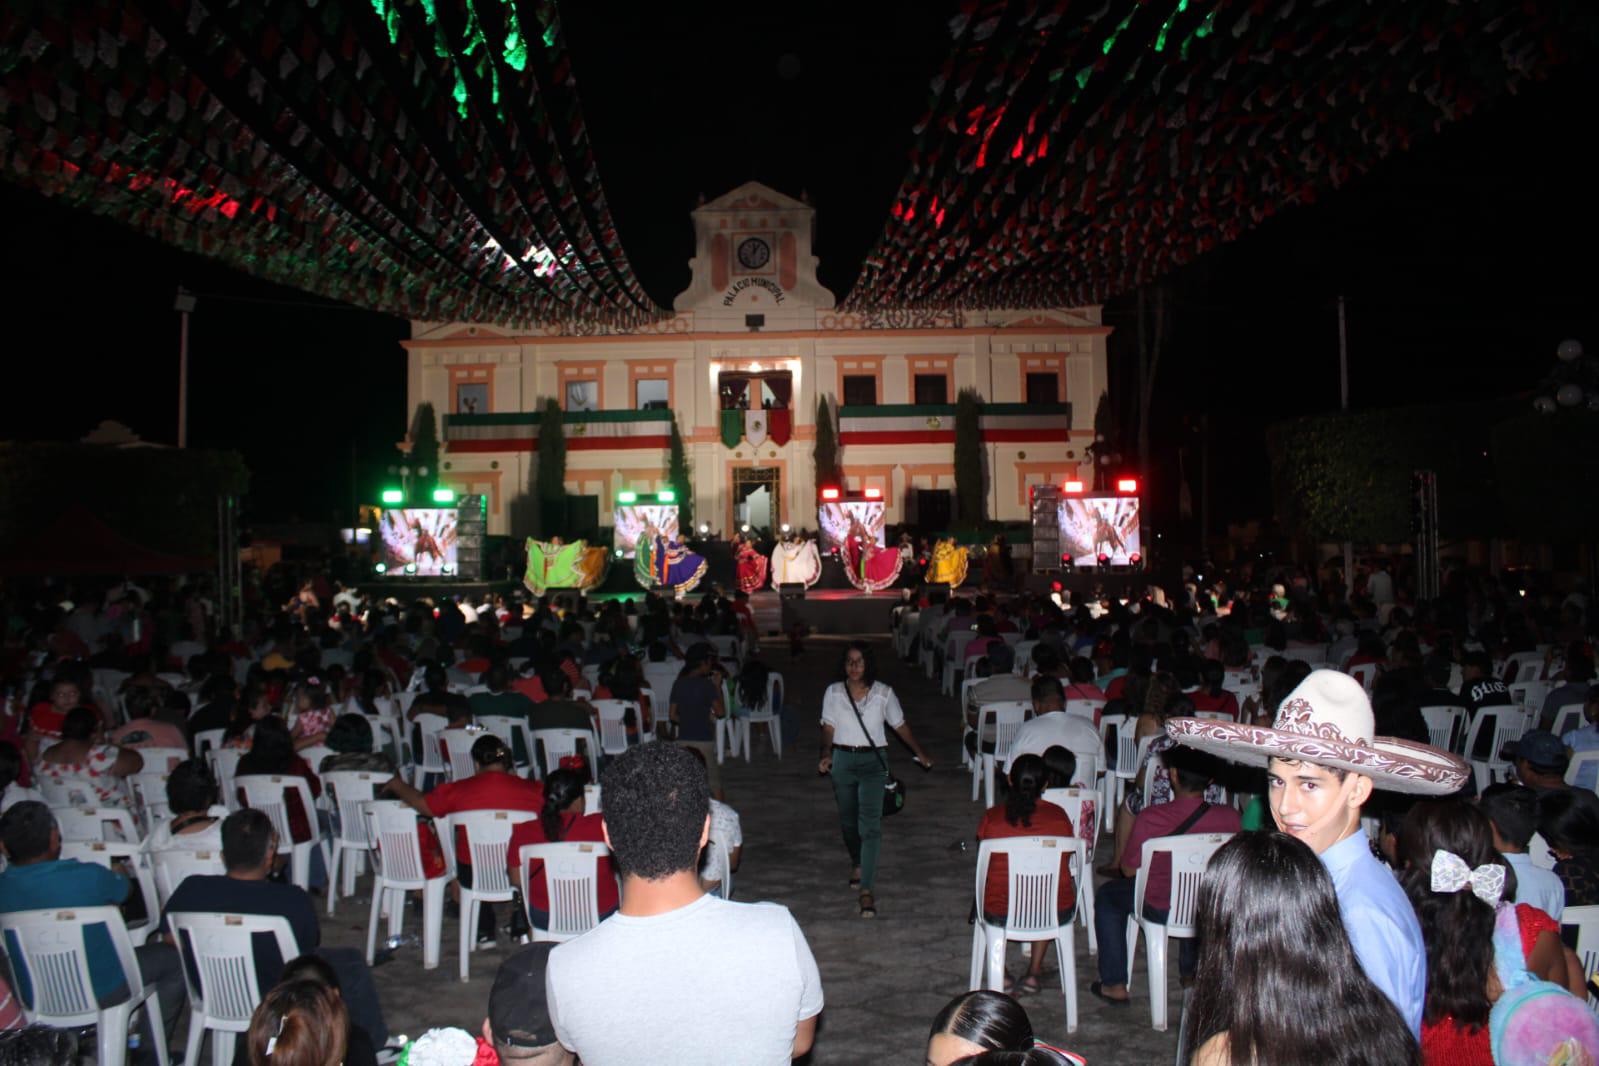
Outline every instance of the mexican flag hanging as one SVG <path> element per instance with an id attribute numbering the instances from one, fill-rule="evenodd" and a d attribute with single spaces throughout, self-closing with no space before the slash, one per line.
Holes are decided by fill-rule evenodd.
<path id="1" fill-rule="evenodd" d="M 792 413 L 789 409 L 775 408 L 766 412 L 768 419 L 768 433 L 772 442 L 779 446 L 787 445 L 792 435 Z"/>
<path id="2" fill-rule="evenodd" d="M 733 448 L 738 445 L 745 430 L 745 412 L 737 409 L 730 409 L 721 411 L 721 439 L 726 447 Z"/>
<path id="3" fill-rule="evenodd" d="M 753 446 L 757 447 L 768 438 L 768 425 L 767 412 L 763 409 L 754 408 L 747 411 L 744 428 L 744 435 Z"/>

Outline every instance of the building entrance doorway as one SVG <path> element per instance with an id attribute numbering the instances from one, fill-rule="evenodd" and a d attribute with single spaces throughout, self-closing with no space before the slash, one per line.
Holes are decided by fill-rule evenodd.
<path id="1" fill-rule="evenodd" d="M 732 470 L 733 531 L 737 531 L 747 524 L 753 533 L 769 536 L 778 529 L 782 520 L 781 509 L 781 469 L 776 467 L 739 467 Z"/>

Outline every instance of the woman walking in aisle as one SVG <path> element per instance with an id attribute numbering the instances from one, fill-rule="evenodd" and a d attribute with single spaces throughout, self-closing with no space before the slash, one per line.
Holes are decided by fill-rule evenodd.
<path id="1" fill-rule="evenodd" d="M 858 889 L 861 918 L 876 918 L 874 887 L 880 848 L 884 790 L 888 782 L 886 728 L 892 728 L 913 753 L 916 762 L 926 771 L 933 765 L 911 731 L 892 687 L 876 681 L 874 656 L 867 642 L 853 640 L 845 648 L 840 671 L 842 678 L 829 686 L 823 697 L 819 774 L 830 774 L 839 812 L 842 834 L 852 862 L 850 887 Z"/>

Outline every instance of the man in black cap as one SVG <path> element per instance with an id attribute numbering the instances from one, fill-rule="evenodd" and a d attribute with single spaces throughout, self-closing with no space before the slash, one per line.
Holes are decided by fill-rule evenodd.
<path id="1" fill-rule="evenodd" d="M 1502 754 L 1512 762 L 1518 781 L 1540 794 L 1568 789 L 1564 776 L 1569 763 L 1569 754 L 1559 739 L 1551 732 L 1540 729 L 1526 731 L 1519 740 L 1506 745 Z"/>
<path id="2" fill-rule="evenodd" d="M 554 944 L 546 942 L 531 945 L 515 953 L 498 970 L 489 1000 L 488 1015 L 483 1022 L 483 1036 L 494 1048 L 502 1064 L 520 1066 L 570 1066 L 574 1058 L 557 1040 L 546 1004 L 546 965 Z"/>

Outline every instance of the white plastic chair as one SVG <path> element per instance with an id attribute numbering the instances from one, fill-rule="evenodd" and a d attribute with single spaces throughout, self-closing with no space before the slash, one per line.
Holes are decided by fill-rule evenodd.
<path id="1" fill-rule="evenodd" d="M 1538 680 L 1542 677 L 1545 663 L 1544 654 L 1537 651 L 1511 653 L 1506 660 L 1506 684 Z"/>
<path id="2" fill-rule="evenodd" d="M 733 874 L 728 843 L 712 835 L 708 840 L 706 862 L 701 871 L 701 879 L 719 883 L 715 893 L 720 899 L 731 900 L 733 890 Z"/>
<path id="3" fill-rule="evenodd" d="M 1069 920 L 1062 925 L 1059 918 L 1059 882 L 1063 855 L 1070 856 L 1069 867 L 1076 882 L 1084 878 L 1084 846 L 1080 838 L 1042 835 L 982 841 L 979 851 L 975 889 L 979 920 L 974 924 L 970 988 L 1002 988 L 1006 945 L 1010 942 L 1054 941 L 1061 978 L 1068 1033 L 1077 1031 L 1077 1000 L 1075 958 L 1075 925 Z M 1008 904 L 1004 925 L 990 924 L 982 912 L 989 869 L 995 854 L 1004 854 L 1007 860 Z"/>
<path id="4" fill-rule="evenodd" d="M 946 639 L 945 654 L 942 674 L 941 691 L 942 695 L 953 696 L 956 691 L 955 679 L 957 675 L 965 677 L 965 656 L 966 648 L 976 636 L 975 632 L 968 630 L 952 630 Z"/>
<path id="5" fill-rule="evenodd" d="M 741 647 L 738 637 L 733 635 L 713 636 L 708 640 L 716 650 L 718 658 L 730 660 L 736 663 L 741 661 Z"/>
<path id="6" fill-rule="evenodd" d="M 162 904 L 148 856 L 138 844 L 123 842 L 91 841 L 63 842 L 61 858 L 95 863 L 113 871 L 128 874 L 137 886 L 144 904 L 146 919 L 140 923 L 127 929 L 129 936 L 137 943 L 144 944 L 159 925 Z M 125 868 L 118 870 L 116 862 L 125 863 Z"/>
<path id="7" fill-rule="evenodd" d="M 908 655 L 909 649 L 917 629 L 917 623 L 920 617 L 920 612 L 915 610 L 902 613 L 897 620 L 894 632 L 894 639 L 896 654 L 903 659 Z"/>
<path id="8" fill-rule="evenodd" d="M 437 736 L 442 752 L 442 759 L 448 779 L 453 782 L 463 781 L 475 774 L 476 770 L 471 754 L 472 745 L 483 735 L 483 731 L 458 728 L 440 730 Z"/>
<path id="9" fill-rule="evenodd" d="M 979 708 L 976 732 L 978 739 L 978 758 L 974 760 L 972 771 L 972 800 L 977 800 L 980 782 L 983 789 L 985 806 L 993 806 L 995 791 L 994 779 L 996 765 L 1002 765 L 1008 761 L 1011 744 L 1017 731 L 1022 725 L 1031 709 L 1030 701 L 1002 701 L 983 705 Z M 991 720 L 993 725 L 994 750 L 990 752 L 983 751 L 985 727 Z"/>
<path id="10" fill-rule="evenodd" d="M 220 800 L 230 813 L 238 810 L 240 806 L 235 785 L 238 764 L 245 753 L 239 749 L 223 747 L 216 747 L 209 750 L 205 757 L 218 787 Z"/>
<path id="11" fill-rule="evenodd" d="M 1599 905 L 1566 906 L 1561 919 L 1561 926 L 1574 926 L 1577 930 L 1575 952 L 1581 964 L 1584 975 L 1589 978 L 1599 970 Z M 1599 1010 L 1599 997 L 1595 997 L 1590 984 L 1587 999 L 1591 1009 Z"/>
<path id="12" fill-rule="evenodd" d="M 1079 716 L 1093 722 L 1096 714 L 1102 712 L 1106 702 L 1087 699 L 1072 699 L 1065 702 L 1064 709 L 1065 713 Z"/>
<path id="13" fill-rule="evenodd" d="M 221 851 L 217 849 L 194 849 L 178 847 L 172 847 L 150 852 L 149 856 L 160 904 L 163 908 L 177 887 L 190 875 L 225 875 L 226 870 Z"/>
<path id="14" fill-rule="evenodd" d="M 532 897 L 528 890 L 532 865 L 536 860 L 544 865 L 540 874 L 545 880 L 550 908 L 547 928 L 535 926 L 530 908 L 528 915 L 532 942 L 548 941 L 561 942 L 576 938 L 596 926 L 599 921 L 597 896 L 598 874 L 598 859 L 611 853 L 603 843 L 568 841 L 523 846 L 520 860 L 524 905 Z"/>
<path id="15" fill-rule="evenodd" d="M 1454 737 L 1463 730 L 1466 712 L 1463 707 L 1447 705 L 1420 707 L 1420 712 L 1427 725 L 1429 733 L 1429 744 L 1444 751 L 1459 751 Z"/>
<path id="16" fill-rule="evenodd" d="M 133 801 L 135 811 L 140 817 L 144 833 L 147 837 L 157 822 L 170 819 L 171 815 L 166 793 L 166 781 L 168 774 L 164 772 L 141 772 L 127 776 L 125 780 Z"/>
<path id="17" fill-rule="evenodd" d="M 1046 802 L 1054 803 L 1065 811 L 1083 847 L 1080 869 L 1086 873 L 1076 880 L 1076 916 L 1086 927 L 1090 955 L 1097 955 L 1097 932 L 1094 920 L 1094 889 L 1092 873 L 1094 866 L 1098 833 L 1104 813 L 1097 788 L 1089 787 L 1046 789 L 1040 798 Z"/>
<path id="18" fill-rule="evenodd" d="M 146 747 L 135 749 L 143 759 L 143 773 L 156 773 L 165 776 L 178 764 L 189 759 L 190 755 L 187 749 L 175 747 Z"/>
<path id="19" fill-rule="evenodd" d="M 477 724 L 500 739 L 513 754 L 517 747 L 516 736 L 521 735 L 523 749 L 528 755 L 528 761 L 518 765 L 531 765 L 531 730 L 526 719 L 513 716 L 481 715 L 476 718 Z"/>
<path id="20" fill-rule="evenodd" d="M 97 1028 L 97 1062 L 102 1066 L 121 1066 L 126 1061 L 127 1041 L 135 1011 L 143 1009 L 150 1021 L 157 1060 L 163 1066 L 169 1062 L 158 994 L 154 986 L 145 987 L 129 934 L 118 909 L 114 905 L 21 911 L 0 914 L 0 931 L 6 944 L 12 990 L 27 1022 L 57 1028 L 69 1028 L 93 1025 Z M 122 1003 L 100 1008 L 90 973 L 86 929 L 103 925 L 109 936 L 130 995 Z"/>
<path id="21" fill-rule="evenodd" d="M 1556 713 L 1553 725 L 1552 731 L 1556 737 L 1564 737 L 1566 732 L 1580 728 L 1584 723 L 1583 707 L 1582 703 L 1564 705 Z"/>
<path id="22" fill-rule="evenodd" d="M 1128 715 L 1102 715 L 1099 728 L 1107 752 L 1116 751 L 1116 762 L 1113 770 L 1108 768 L 1101 781 L 1102 802 L 1104 811 L 1114 811 L 1119 807 L 1127 783 L 1136 776 L 1138 761 L 1138 748 L 1135 738 L 1136 718 Z M 1104 820 L 1108 823 L 1114 823 L 1108 815 Z"/>
<path id="23" fill-rule="evenodd" d="M 1545 699 L 1551 690 L 1551 683 L 1539 680 L 1517 681 L 1507 686 L 1513 701 L 1534 715 L 1540 714 Z"/>
<path id="24" fill-rule="evenodd" d="M 331 820 L 331 857 L 328 868 L 327 913 L 333 915 L 338 895 L 353 895 L 366 858 L 374 848 L 360 806 L 376 798 L 376 792 L 388 781 L 388 774 L 363 771 L 336 771 L 323 775 L 324 795 L 329 801 Z M 340 879 L 341 859 L 343 863 L 342 885 Z"/>
<path id="25" fill-rule="evenodd" d="M 107 778 L 92 779 L 85 776 L 67 775 L 60 776 L 35 774 L 34 784 L 48 805 L 55 808 L 103 806 L 96 787 L 105 785 Z M 124 795 L 128 795 L 128 785 L 118 783 Z"/>
<path id="26" fill-rule="evenodd" d="M 1013 674 L 1022 677 L 1030 677 L 1033 669 L 1033 652 L 1040 641 L 1034 640 L 1020 640 L 1014 646 L 1014 657 Z"/>
<path id="27" fill-rule="evenodd" d="M 437 969 L 440 957 L 445 887 L 450 879 L 449 873 L 430 879 L 425 876 L 416 812 L 399 801 L 377 800 L 361 805 L 369 839 L 374 843 L 374 879 L 365 958 L 369 966 L 374 962 L 380 913 L 387 912 L 389 936 L 398 936 L 403 926 L 407 891 L 422 891 L 424 928 L 422 938 L 424 969 Z M 447 849 L 453 849 L 454 841 L 444 836 L 440 844 Z"/>
<path id="28" fill-rule="evenodd" d="M 198 977 L 197 983 L 187 964 L 183 968 L 191 1009 L 184 1063 L 197 1065 L 202 1041 L 207 1030 L 212 1032 L 212 1066 L 232 1066 L 236 1038 L 247 1031 L 253 1014 L 267 990 L 259 987 L 255 963 L 254 935 L 258 933 L 274 936 L 281 957 L 285 962 L 298 956 L 299 948 L 293 931 L 286 917 L 218 912 L 173 912 L 168 916 L 173 936 Z"/>
<path id="29" fill-rule="evenodd" d="M 1127 924 L 1128 989 L 1132 987 L 1132 974 L 1139 930 L 1143 930 L 1148 940 L 1147 966 L 1150 989 L 1152 1023 L 1157 1032 L 1168 1029 L 1167 978 L 1168 944 L 1172 938 L 1194 938 L 1199 885 L 1211 855 L 1232 836 L 1229 832 L 1152 838 L 1144 842 L 1134 889 L 1134 906 Z M 1170 854 L 1171 890 L 1166 923 L 1151 922 L 1143 917 L 1147 881 L 1154 856 L 1162 852 Z"/>
<path id="30" fill-rule="evenodd" d="M 1520 739 L 1527 727 L 1527 715 L 1522 708 L 1507 704 L 1480 707 L 1473 718 L 1463 750 L 1472 768 L 1479 795 L 1490 784 L 1508 774 L 1512 764 L 1502 757 L 1504 746 Z M 1490 729 L 1491 743 L 1486 757 L 1478 758 L 1473 755 L 1477 751 L 1479 734 L 1485 728 Z"/>
<path id="31" fill-rule="evenodd" d="M 645 661 L 642 666 L 645 684 L 660 698 L 652 701 L 652 707 L 657 711 L 657 718 L 664 720 L 668 709 L 666 703 L 670 698 L 670 693 L 684 665 L 681 660 L 669 659 L 660 662 Z"/>
<path id="32" fill-rule="evenodd" d="M 611 699 L 593 700 L 594 706 L 598 714 L 600 750 L 605 756 L 616 756 L 625 753 L 629 745 L 624 717 L 630 709 L 633 714 L 635 723 L 642 735 L 642 710 L 637 702 Z"/>
<path id="33" fill-rule="evenodd" d="M 1564 782 L 1569 785 L 1575 785 L 1583 767 L 1592 764 L 1599 764 L 1599 751 L 1576 752 L 1572 757 L 1563 778 Z"/>
<path id="34" fill-rule="evenodd" d="M 1368 696 L 1371 692 L 1377 673 L 1377 663 L 1362 663 L 1348 668 L 1349 675 L 1360 681 Z"/>
<path id="35" fill-rule="evenodd" d="M 103 807 L 52 807 L 51 812 L 56 820 L 63 842 L 128 842 L 136 846 L 143 841 L 131 811 L 123 808 Z"/>
<path id="36" fill-rule="evenodd" d="M 516 825 L 534 820 L 539 816 L 533 812 L 501 810 L 456 811 L 438 822 L 449 875 L 459 880 L 455 843 L 457 829 L 465 833 L 467 851 L 472 857 L 472 887 L 460 881 L 459 976 L 462 981 L 469 981 L 470 953 L 476 949 L 478 919 L 482 903 L 513 900 L 513 888 L 508 875 L 507 850 L 512 831 Z"/>
<path id="37" fill-rule="evenodd" d="M 226 733 L 226 729 L 214 729 L 196 733 L 193 738 L 195 754 L 200 757 L 204 757 L 209 750 L 222 747 Z"/>
<path id="38" fill-rule="evenodd" d="M 422 789 L 427 775 L 446 775 L 449 768 L 443 758 L 439 736 L 448 726 L 448 719 L 441 715 L 425 713 L 417 716 L 413 722 L 420 735 L 420 748 L 413 752 L 414 764 L 413 788 Z"/>
<path id="39" fill-rule="evenodd" d="M 601 786 L 597 784 L 584 784 L 585 802 L 585 814 L 601 813 Z"/>
<path id="40" fill-rule="evenodd" d="M 585 745 L 584 754 L 589 764 L 590 780 L 598 780 L 597 756 L 598 752 L 598 742 L 592 729 L 562 728 L 532 730 L 532 739 L 537 747 L 537 752 L 532 752 L 536 766 L 541 770 L 541 777 L 558 768 L 561 757 L 577 754 L 579 741 Z"/>
<path id="41" fill-rule="evenodd" d="M 778 760 L 782 760 L 782 728 L 780 710 L 785 689 L 781 673 L 769 672 L 764 703 L 759 707 L 735 719 L 746 762 L 751 761 L 752 727 L 765 724 L 774 754 Z"/>
<path id="42" fill-rule="evenodd" d="M 244 793 L 244 806 L 260 810 L 270 818 L 278 834 L 278 853 L 290 855 L 291 881 L 302 889 L 309 889 L 311 854 L 314 849 L 321 848 L 325 866 L 331 867 L 327 841 L 322 832 L 317 815 L 317 809 L 308 782 L 296 775 L 246 774 L 235 777 L 235 784 Z M 300 797 L 309 827 L 309 838 L 296 843 L 292 837 L 288 816 L 287 795 L 292 792 Z"/>

